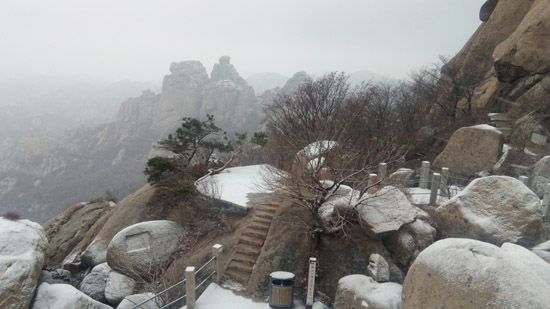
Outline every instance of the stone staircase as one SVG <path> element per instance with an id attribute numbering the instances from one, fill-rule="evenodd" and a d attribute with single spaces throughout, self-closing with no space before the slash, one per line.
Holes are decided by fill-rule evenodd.
<path id="1" fill-rule="evenodd" d="M 232 279 L 246 287 L 257 259 L 260 253 L 270 227 L 273 218 L 279 206 L 279 202 L 276 198 L 269 201 L 263 201 L 257 204 L 253 209 L 253 216 L 249 224 L 243 230 L 230 261 L 225 271 L 225 276 Z"/>
<path id="2" fill-rule="evenodd" d="M 505 138 L 508 138 L 511 134 L 512 128 L 512 119 L 505 113 L 489 113 L 488 116 L 490 120 L 491 125 L 495 126 L 498 130 L 502 132 Z"/>

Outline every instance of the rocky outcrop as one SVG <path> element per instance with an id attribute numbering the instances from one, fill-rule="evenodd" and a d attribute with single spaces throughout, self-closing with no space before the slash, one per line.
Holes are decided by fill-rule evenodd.
<path id="1" fill-rule="evenodd" d="M 358 309 L 362 308 L 385 309 L 401 309 L 401 299 L 402 285 L 395 283 L 378 283 L 370 277 L 362 275 L 356 274 L 345 276 L 338 281 L 338 286 L 334 300 L 334 309 Z"/>
<path id="2" fill-rule="evenodd" d="M 284 94 L 290 94 L 294 92 L 304 83 L 312 81 L 312 79 L 307 73 L 303 71 L 298 71 L 300 72 L 296 72 L 290 79 L 289 78 L 280 91 Z"/>
<path id="3" fill-rule="evenodd" d="M 133 294 L 135 289 L 136 283 L 132 278 L 111 270 L 109 273 L 104 292 L 106 300 L 111 304 L 116 305 L 120 303 L 126 296 Z"/>
<path id="4" fill-rule="evenodd" d="M 33 305 L 29 308 L 36 309 L 50 308 L 67 309 L 79 308 L 86 309 L 111 309 L 113 308 L 95 300 L 86 295 L 70 285 L 66 284 L 55 284 L 41 283 L 37 290 Z"/>
<path id="5" fill-rule="evenodd" d="M 89 274 L 85 276 L 80 285 L 79 289 L 84 293 L 94 299 L 104 303 L 107 301 L 105 297 L 105 288 L 107 284 L 111 270 L 107 263 L 103 263 L 94 267 Z"/>
<path id="6" fill-rule="evenodd" d="M 385 282 L 390 280 L 390 267 L 387 261 L 380 255 L 375 253 L 370 255 L 369 259 L 369 263 L 367 267 L 367 271 L 369 276 L 378 282 Z"/>
<path id="7" fill-rule="evenodd" d="M 544 193 L 545 193 L 546 187 L 550 182 L 550 156 L 545 156 L 536 163 L 533 169 L 530 179 L 530 186 L 533 190 L 539 197 L 543 197 Z"/>
<path id="8" fill-rule="evenodd" d="M 517 243 L 529 246 L 541 243 L 543 235 L 543 227 L 542 223 L 543 209 L 537 196 L 517 179 L 505 176 L 490 176 L 473 180 L 464 190 L 447 202 L 438 207 L 433 214 L 438 230 L 448 237 L 460 237 L 476 239 L 499 245 L 505 242 Z"/>
<path id="9" fill-rule="evenodd" d="M 488 21 L 498 2 L 498 0 L 487 0 L 483 5 L 480 10 L 479 17 L 481 21 L 486 22 Z"/>
<path id="10" fill-rule="evenodd" d="M 503 244 L 500 248 L 491 244 L 469 239 L 457 239 L 451 238 L 438 241 L 420 253 L 410 268 L 403 285 L 403 309 L 441 308 L 546 308 L 550 302 L 550 297 L 547 292 L 550 287 L 550 265 L 523 247 L 508 243 Z"/>
<path id="11" fill-rule="evenodd" d="M 46 265 L 59 265 L 78 243 L 83 239 L 85 235 L 95 222 L 102 216 L 107 214 L 111 208 L 108 202 L 96 202 L 94 203 L 80 203 L 72 206 L 63 213 L 47 221 L 44 225 L 46 232 L 46 236 L 49 241 L 49 246 L 46 252 L 47 260 Z"/>
<path id="12" fill-rule="evenodd" d="M 116 308 L 117 309 L 133 309 L 136 305 L 141 303 L 146 300 L 147 300 L 151 298 L 156 295 L 152 293 L 146 293 L 142 294 L 136 294 L 130 295 L 125 297 Z M 154 300 L 146 303 L 140 306 L 140 308 L 145 309 L 160 309 L 160 305 L 159 307 Z"/>
<path id="13" fill-rule="evenodd" d="M 125 228 L 118 232 L 110 242 L 107 251 L 107 261 L 110 267 L 122 273 L 137 279 L 142 278 L 148 279 L 154 274 L 167 267 L 167 264 L 175 251 L 179 249 L 180 242 L 186 234 L 185 230 L 175 222 L 164 220 L 157 220 L 138 223 Z"/>
<path id="14" fill-rule="evenodd" d="M 546 261 L 546 262 L 550 263 L 550 240 L 547 241 L 540 244 L 539 244 L 531 249 L 531 251 Z"/>
<path id="15" fill-rule="evenodd" d="M 360 223 L 368 229 L 374 234 L 382 234 L 399 230 L 403 225 L 414 221 L 421 211 L 416 207 L 411 204 L 405 194 L 395 187 L 387 186 L 379 191 L 367 197 L 363 203 L 356 208 L 360 218 Z"/>
<path id="16" fill-rule="evenodd" d="M 466 176 L 470 176 L 480 171 L 490 171 L 500 157 L 503 141 L 502 133 L 489 125 L 476 125 L 478 126 L 465 127 L 461 128 L 454 132 L 443 151 L 437 157 L 434 162 L 434 166 L 441 168 L 448 167 L 451 172 Z"/>
<path id="17" fill-rule="evenodd" d="M 37 283 L 41 274 L 41 269 L 45 260 L 45 251 L 48 245 L 43 229 L 39 224 L 26 220 L 8 220 L 0 216 L 0 308 L 13 309 L 24 308 L 28 308 L 32 300 Z"/>
<path id="18" fill-rule="evenodd" d="M 416 219 L 414 222 L 404 225 L 400 230 L 384 239 L 384 242 L 386 246 L 398 263 L 405 267 L 409 266 L 419 253 L 434 242 L 436 235 L 436 229 L 422 219 Z"/>

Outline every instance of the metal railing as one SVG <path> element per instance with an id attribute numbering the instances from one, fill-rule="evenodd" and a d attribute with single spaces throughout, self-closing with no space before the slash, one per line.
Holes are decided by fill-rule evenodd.
<path id="1" fill-rule="evenodd" d="M 214 280 L 216 283 L 220 283 L 222 270 L 222 264 L 220 260 L 220 255 L 223 249 L 223 245 L 217 244 L 212 247 L 212 258 L 195 271 L 195 267 L 192 266 L 186 267 L 185 274 L 185 279 L 182 280 L 149 298 L 134 306 L 133 309 L 137 309 L 142 308 L 143 305 L 152 301 L 161 300 L 163 296 L 177 287 L 185 285 L 185 294 L 182 295 L 162 306 L 161 309 L 169 308 L 169 307 L 185 300 L 188 309 L 193 309 L 195 304 L 196 296 L 196 292 L 215 276 Z M 216 262 L 214 270 L 206 275 L 204 279 L 196 286 L 194 278 L 214 262 Z"/>

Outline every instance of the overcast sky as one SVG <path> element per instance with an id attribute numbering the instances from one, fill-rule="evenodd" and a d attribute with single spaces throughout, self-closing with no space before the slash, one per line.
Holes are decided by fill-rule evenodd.
<path id="1" fill-rule="evenodd" d="M 209 71 L 221 55 L 231 55 L 231 61 L 244 78 L 256 72 L 277 72 L 289 76 L 301 69 L 316 75 L 335 70 L 350 72 L 365 70 L 397 78 L 406 76 L 413 69 L 437 61 L 438 55 L 453 55 L 463 46 L 479 25 L 478 12 L 484 0 L 246 0 L 156 0 L 152 1 L 130 0 L 0 0 L 0 77 L 37 74 L 49 76 L 63 76 L 84 75 L 107 82 L 127 79 L 160 82 L 171 62 L 194 59 L 202 62 Z"/>

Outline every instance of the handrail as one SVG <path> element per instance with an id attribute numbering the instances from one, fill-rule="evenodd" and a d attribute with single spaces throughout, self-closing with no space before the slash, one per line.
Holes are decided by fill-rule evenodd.
<path id="1" fill-rule="evenodd" d="M 150 298 L 140 303 L 133 307 L 133 309 L 139 308 L 142 305 L 166 293 L 176 287 L 185 283 L 187 279 L 183 279 L 183 280 L 173 285 L 162 291 Z"/>

